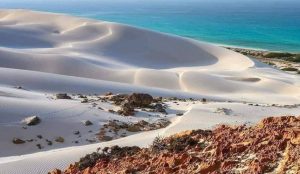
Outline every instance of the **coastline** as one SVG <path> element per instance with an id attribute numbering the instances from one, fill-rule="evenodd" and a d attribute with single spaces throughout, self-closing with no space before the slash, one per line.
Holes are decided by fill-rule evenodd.
<path id="1" fill-rule="evenodd" d="M 251 58 L 257 59 L 261 62 L 265 63 L 278 69 L 280 69 L 289 73 L 296 74 L 300 74 L 300 53 L 282 52 L 276 52 L 264 50 L 260 50 L 245 48 L 230 47 L 226 46 L 221 46 L 221 47 L 240 53 Z"/>
<path id="2" fill-rule="evenodd" d="M 249 48 L 245 48 L 232 46 L 226 46 L 218 45 L 218 46 L 234 51 L 242 54 L 247 56 L 251 56 L 257 58 L 278 58 L 285 59 L 285 58 L 298 56 L 300 55 L 300 51 L 297 53 L 292 52 L 276 51 L 272 51 L 260 49 Z M 273 56 L 272 57 L 268 57 L 268 54 L 277 54 Z M 280 54 L 287 54 L 290 56 L 283 56 Z"/>
<path id="3" fill-rule="evenodd" d="M 93 21 L 66 15 L 28 11 L 8 10 L 0 14 L 1 22 L 8 25 L 2 25 L 0 35 L 3 39 L 0 55 L 0 88 L 1 92 L 0 101 L 1 106 L 6 106 L 1 111 L 0 135 L 1 139 L 0 148 L 0 163 L 1 173 L 17 174 L 36 173 L 45 173 L 56 168 L 64 168 L 87 154 L 94 152 L 97 148 L 117 145 L 147 147 L 158 136 L 169 136 L 186 130 L 209 129 L 220 124 L 255 123 L 270 115 L 295 115 L 300 112 L 300 98 L 299 77 L 279 70 L 255 60 L 252 55 L 262 59 L 268 59 L 269 63 L 278 61 L 275 66 L 284 65 L 281 61 L 296 60 L 297 55 L 284 53 L 272 53 L 273 57 L 264 52 L 235 49 L 239 54 L 212 44 L 202 43 L 174 35 L 155 32 L 149 30 L 111 22 Z M 23 49 L 25 41 L 28 49 Z M 300 67 L 294 73 L 299 71 Z"/>
<path id="4" fill-rule="evenodd" d="M 228 44 L 219 42 L 215 42 L 210 40 L 202 39 L 204 38 L 195 37 L 188 35 L 175 34 L 184 37 L 193 39 L 198 41 L 203 42 L 209 43 L 220 47 L 231 48 L 242 50 L 250 50 L 254 51 L 269 52 L 282 52 L 296 54 L 300 54 L 300 49 L 295 51 L 287 50 L 281 49 L 283 50 L 275 49 L 270 49 L 255 47 L 243 46 L 236 44 L 238 45 L 232 44 Z"/>

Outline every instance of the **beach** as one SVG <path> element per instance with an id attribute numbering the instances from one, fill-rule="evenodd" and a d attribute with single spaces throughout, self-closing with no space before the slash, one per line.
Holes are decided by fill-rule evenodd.
<path id="1" fill-rule="evenodd" d="M 148 147 L 157 136 L 169 136 L 186 130 L 203 129 L 211 129 L 220 124 L 247 124 L 252 125 L 269 116 L 299 115 L 300 91 L 299 63 L 290 61 L 298 57 L 294 53 L 285 57 L 265 57 L 271 52 L 259 51 L 250 51 L 246 49 L 229 49 L 192 39 L 117 23 L 53 13 L 27 10 L 0 10 L 0 91 L 0 138 L 0 174 L 46 173 L 56 168 L 63 169 L 86 154 L 94 152 L 97 148 L 114 145 Z M 287 67 L 298 68 L 294 72 L 280 70 Z M 118 122 L 118 130 L 110 128 Z"/>

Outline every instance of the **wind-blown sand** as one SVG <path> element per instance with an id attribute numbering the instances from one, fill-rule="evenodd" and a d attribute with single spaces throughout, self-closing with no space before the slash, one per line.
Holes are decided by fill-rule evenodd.
<path id="1" fill-rule="evenodd" d="M 209 128 L 220 123 L 236 123 L 255 122 L 264 117 L 274 115 L 299 115 L 300 107 L 289 108 L 273 106 L 250 106 L 244 103 L 285 104 L 300 104 L 300 80 L 299 76 L 286 73 L 242 55 L 227 49 L 185 38 L 155 32 L 116 23 L 79 18 L 59 14 L 45 13 L 22 10 L 0 10 L 0 150 L 0 173 L 44 173 L 54 168 L 63 168 L 87 153 L 94 151 L 97 147 L 115 144 L 148 146 L 157 134 L 165 136 L 184 130 L 190 129 Z M 31 135 L 40 134 L 51 137 L 60 135 L 69 136 L 78 125 L 82 119 L 89 119 L 100 123 L 95 125 L 90 129 L 97 130 L 101 122 L 112 118 L 123 119 L 103 111 L 96 110 L 77 101 L 54 100 L 50 97 L 57 92 L 80 94 L 102 94 L 109 91 L 116 93 L 145 92 L 155 96 L 171 96 L 200 99 L 204 97 L 215 102 L 206 104 L 197 103 L 187 106 L 183 105 L 177 106 L 170 104 L 171 109 L 185 111 L 183 117 L 174 117 L 171 125 L 163 129 L 141 133 L 104 143 L 74 147 L 70 141 L 60 145 L 56 145 L 52 148 L 56 150 L 33 153 L 40 151 L 31 145 L 12 145 L 11 140 L 14 136 L 27 137 Z M 34 114 L 38 114 L 43 120 L 41 124 L 26 130 L 22 129 L 21 119 Z M 234 112 L 226 116 L 215 113 L 215 108 L 231 108 Z M 15 89 L 19 85 L 24 89 Z M 85 132 L 90 130 L 82 127 Z M 235 101 L 230 103 L 225 101 Z M 69 147 L 61 149 L 56 148 Z"/>

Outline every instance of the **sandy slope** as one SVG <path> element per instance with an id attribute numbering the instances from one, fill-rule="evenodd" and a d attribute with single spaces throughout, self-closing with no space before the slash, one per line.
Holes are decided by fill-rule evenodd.
<path id="1" fill-rule="evenodd" d="M 157 134 L 168 135 L 185 129 L 208 128 L 222 122 L 234 123 L 239 122 L 254 122 L 264 116 L 287 114 L 299 114 L 299 108 L 288 109 L 286 108 L 249 106 L 240 102 L 247 102 L 293 104 L 300 103 L 300 81 L 299 76 L 288 74 L 229 50 L 189 39 L 155 32 L 115 23 L 78 18 L 63 15 L 20 10 L 0 10 L 0 139 L 0 154 L 4 158 L 0 158 L 0 173 L 42 173 L 55 167 L 63 167 L 88 152 L 93 151 L 96 147 L 111 144 L 148 145 Z M 188 107 L 183 105 L 178 108 L 174 105 L 170 105 L 170 109 L 187 111 L 183 117 L 173 119 L 173 124 L 162 130 L 138 134 L 110 142 L 45 152 L 35 154 L 29 154 L 38 151 L 30 146 L 25 146 L 21 148 L 11 146 L 10 140 L 12 136 L 20 135 L 25 137 L 39 132 L 49 136 L 57 136 L 61 131 L 66 136 L 70 134 L 70 129 L 76 127 L 81 120 L 87 118 L 100 123 L 104 121 L 116 117 L 93 110 L 87 105 L 83 105 L 76 101 L 62 101 L 48 99 L 52 94 L 60 92 L 90 94 L 107 92 L 108 91 L 127 93 L 134 92 L 146 92 L 158 96 L 171 96 L 215 99 L 219 102 L 206 105 L 196 104 Z M 20 120 L 29 115 L 38 113 L 46 120 L 40 125 L 24 133 Z M 236 115 L 232 116 L 221 115 L 214 113 L 215 109 L 222 107 L 231 107 Z M 58 145 L 52 148 L 71 146 L 70 141 L 63 145 Z M 15 89 L 14 86 L 22 86 L 25 90 Z M 24 156 L 6 157 L 21 154 L 28 154 Z M 236 102 L 231 104 L 224 101 L 232 100 Z M 58 160 L 57 156 L 63 156 L 64 160 Z M 19 172 L 14 166 L 21 165 Z M 63 110 L 58 114 L 48 114 Z M 95 125 L 93 130 L 100 129 Z"/>
<path id="2" fill-rule="evenodd" d="M 0 68 L 7 68 L 16 69 L 15 74 L 24 74 L 17 69 L 33 71 L 36 76 L 41 76 L 40 72 L 78 77 L 124 83 L 136 86 L 144 86 L 183 91 L 199 94 L 208 94 L 212 96 L 226 95 L 227 98 L 238 99 L 242 98 L 260 101 L 266 99 L 261 94 L 272 94 L 273 98 L 290 96 L 292 100 L 298 100 L 299 86 L 299 78 L 275 70 L 265 65 L 257 66 L 254 61 L 244 56 L 225 49 L 183 38 L 163 34 L 114 23 L 89 20 L 53 14 L 32 12 L 20 10 L 2 10 L 0 14 L 0 34 L 1 38 L 0 45 Z M 21 77 L 14 78 L 16 84 L 27 86 L 26 81 L 19 82 Z M 31 83 L 41 83 L 49 79 L 44 77 L 44 80 L 31 81 Z M 14 85 L 5 80 L 2 85 Z M 29 74 L 25 73 L 22 78 L 28 78 Z M 254 94 L 260 95 L 252 98 Z M 67 90 L 61 86 L 62 90 Z"/>

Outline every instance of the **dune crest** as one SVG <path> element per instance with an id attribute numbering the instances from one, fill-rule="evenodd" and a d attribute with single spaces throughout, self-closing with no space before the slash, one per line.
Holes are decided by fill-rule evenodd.
<path id="1" fill-rule="evenodd" d="M 17 174 L 22 173 L 45 173 L 55 168 L 64 168 L 82 156 L 93 151 L 97 148 L 112 145 L 131 145 L 146 146 L 150 144 L 157 135 L 170 135 L 181 131 L 193 129 L 207 129 L 221 123 L 241 123 L 256 122 L 260 119 L 275 113 L 280 115 L 300 113 L 300 78 L 296 75 L 289 74 L 230 50 L 206 43 L 190 39 L 147 30 L 117 23 L 87 19 L 60 14 L 48 13 L 24 10 L 0 10 L 0 168 L 0 172 Z M 172 123 L 165 128 L 132 134 L 126 137 L 106 142 L 97 143 L 91 140 L 103 125 L 114 119 L 126 122 L 140 121 L 145 119 L 151 122 L 160 118 L 167 119 Z M 160 109 L 166 109 L 168 113 L 162 112 L 144 111 L 138 107 L 136 116 L 125 117 L 118 114 L 120 107 L 106 101 L 102 101 L 100 96 L 108 92 L 125 94 L 132 93 L 147 93 L 155 97 L 165 97 Z M 37 116 L 43 121 L 34 127 L 24 127 L 20 120 Z M 69 100 L 55 98 L 57 93 L 69 95 Z M 14 137 L 21 141 L 22 145 L 11 143 Z M 82 125 L 88 120 L 93 122 L 91 126 Z M 59 142 L 54 141 L 59 137 Z"/>
<path id="2" fill-rule="evenodd" d="M 277 79 L 288 75 L 271 68 L 266 65 L 262 67 L 256 67 L 255 62 L 247 57 L 223 48 L 181 37 L 173 36 L 115 23 L 79 18 L 57 14 L 20 10 L 1 10 L 0 45 L 0 67 L 55 74 L 99 80 L 124 83 L 136 86 L 143 86 L 175 90 L 200 94 L 219 94 L 232 96 L 231 92 L 237 92 L 245 95 L 258 93 L 271 92 L 265 84 L 271 81 L 276 88 L 275 94 L 286 95 L 285 87 L 278 85 L 284 83 L 286 87 L 300 82 L 296 80 L 281 81 Z M 291 87 L 295 93 L 299 93 L 300 89 Z M 277 82 L 272 79 L 276 76 Z"/>

